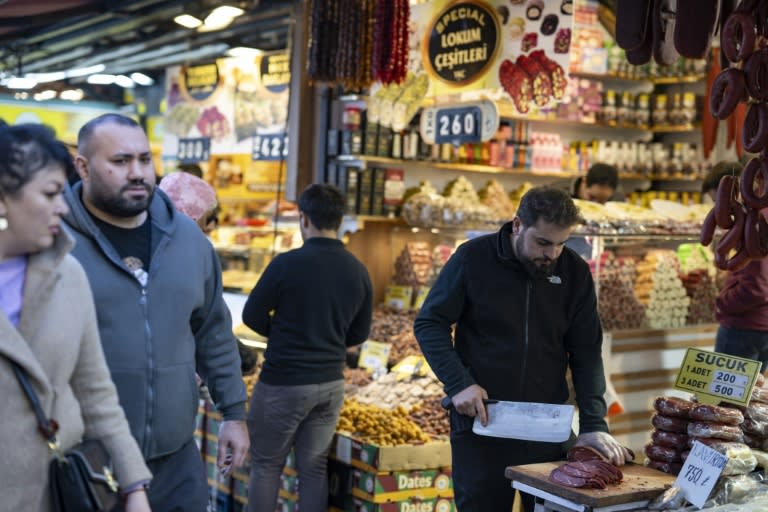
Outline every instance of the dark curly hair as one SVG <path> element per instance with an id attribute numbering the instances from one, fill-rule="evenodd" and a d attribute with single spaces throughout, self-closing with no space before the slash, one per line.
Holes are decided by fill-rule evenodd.
<path id="1" fill-rule="evenodd" d="M 52 163 L 59 164 L 66 173 L 73 165 L 72 159 L 65 145 L 55 138 L 55 132 L 49 127 L 39 124 L 27 124 L 9 125 L 0 118 L 0 176 L 0 193 L 12 197 L 16 196 L 21 190 L 34 176 L 38 172 Z"/>
<path id="2" fill-rule="evenodd" d="M 526 228 L 535 225 L 539 219 L 543 219 L 547 223 L 556 225 L 563 228 L 567 228 L 579 224 L 583 224 L 584 220 L 569 194 L 564 190 L 549 186 L 538 186 L 529 190 L 523 197 L 518 208 L 517 215 Z"/>

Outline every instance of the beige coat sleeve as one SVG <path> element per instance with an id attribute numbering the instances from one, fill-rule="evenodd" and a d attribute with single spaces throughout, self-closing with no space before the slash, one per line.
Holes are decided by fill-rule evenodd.
<path id="1" fill-rule="evenodd" d="M 144 462 L 142 454 L 135 440 L 130 433 L 129 426 L 123 410 L 118 401 L 118 396 L 106 363 L 98 331 L 96 315 L 86 277 L 82 276 L 88 296 L 82 299 L 88 302 L 88 312 L 85 319 L 86 327 L 80 345 L 80 352 L 71 383 L 73 391 L 80 405 L 85 427 L 84 438 L 101 440 L 112 457 L 117 478 L 122 488 L 141 481 L 151 479 L 151 473 Z"/>

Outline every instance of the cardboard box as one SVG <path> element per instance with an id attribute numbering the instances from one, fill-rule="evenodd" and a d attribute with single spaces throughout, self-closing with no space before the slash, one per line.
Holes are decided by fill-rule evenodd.
<path id="1" fill-rule="evenodd" d="M 353 468 L 349 465 L 333 459 L 329 459 L 327 469 L 328 476 L 329 502 L 329 506 L 342 510 L 348 509 L 352 506 Z"/>
<path id="2" fill-rule="evenodd" d="M 419 498 L 423 500 L 441 497 L 453 498 L 452 480 L 450 471 L 434 470 L 399 471 L 387 473 L 370 473 L 355 469 L 353 473 L 353 486 L 352 495 L 358 498 L 375 503 L 397 502 L 413 498 Z"/>
<path id="3" fill-rule="evenodd" d="M 334 438 L 331 456 L 340 461 L 362 470 L 373 473 L 392 471 L 434 469 L 450 467 L 451 463 L 450 443 L 446 441 L 435 441 L 419 445 L 378 446 L 344 434 L 337 433 Z"/>
<path id="4" fill-rule="evenodd" d="M 452 498 L 440 498 L 424 500 L 416 498 L 413 498 L 402 501 L 389 503 L 374 503 L 356 499 L 354 501 L 352 509 L 348 509 L 347 512 L 456 512 L 456 507 Z"/>

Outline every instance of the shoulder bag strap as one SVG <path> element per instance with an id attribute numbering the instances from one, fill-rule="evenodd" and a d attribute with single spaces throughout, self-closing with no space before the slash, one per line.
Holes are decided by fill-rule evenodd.
<path id="1" fill-rule="evenodd" d="M 43 410 L 38 397 L 34 389 L 30 383 L 24 370 L 15 361 L 10 361 L 16 376 L 35 413 L 38 425 L 38 429 L 41 434 L 47 441 L 52 450 L 58 449 L 58 442 L 57 437 L 58 425 L 55 420 L 47 418 Z"/>

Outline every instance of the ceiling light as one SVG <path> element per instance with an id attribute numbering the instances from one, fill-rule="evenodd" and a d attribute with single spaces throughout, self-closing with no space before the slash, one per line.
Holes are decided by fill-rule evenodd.
<path id="1" fill-rule="evenodd" d="M 105 68 L 105 64 L 99 64 L 83 68 L 77 68 L 69 70 L 66 73 L 67 78 L 77 77 L 90 75 L 99 73 L 103 72 Z"/>
<path id="2" fill-rule="evenodd" d="M 258 56 L 264 54 L 263 50 L 255 48 L 245 47 L 235 47 L 230 49 L 225 53 L 229 56 L 239 58 L 249 58 Z"/>
<path id="3" fill-rule="evenodd" d="M 205 19 L 202 27 L 198 29 L 201 32 L 205 32 L 219 30 L 228 26 L 238 16 L 242 15 L 244 11 L 236 7 L 228 6 L 219 6 L 212 11 Z"/>
<path id="4" fill-rule="evenodd" d="M 61 92 L 59 96 L 62 100 L 74 101 L 75 102 L 80 101 L 84 97 L 84 93 L 82 89 L 69 89 Z"/>
<path id="5" fill-rule="evenodd" d="M 196 17 L 186 14 L 175 16 L 174 22 L 186 28 L 193 29 L 201 26 L 204 23 Z"/>
<path id="6" fill-rule="evenodd" d="M 62 71 L 58 72 L 38 73 L 28 73 L 24 76 L 35 80 L 39 83 L 45 83 L 63 80 L 66 78 L 66 73 Z"/>
<path id="7" fill-rule="evenodd" d="M 121 87 L 126 88 L 134 88 L 135 84 L 132 79 L 124 75 L 116 75 L 114 79 L 115 84 Z"/>
<path id="8" fill-rule="evenodd" d="M 33 98 L 37 101 L 43 101 L 53 99 L 57 97 L 57 91 L 50 89 L 34 94 Z"/>
<path id="9" fill-rule="evenodd" d="M 115 82 L 115 76 L 110 74 L 93 74 L 87 77 L 86 81 L 91 84 L 103 85 L 107 85 L 111 84 Z"/>
<path id="10" fill-rule="evenodd" d="M 141 86 L 150 86 L 154 84 L 154 80 L 150 77 L 142 73 L 138 72 L 134 72 L 129 77 L 137 84 Z"/>
<path id="11" fill-rule="evenodd" d="M 12 89 L 32 89 L 37 85 L 37 81 L 31 78 L 27 77 L 11 77 L 5 84 L 7 88 Z"/>

